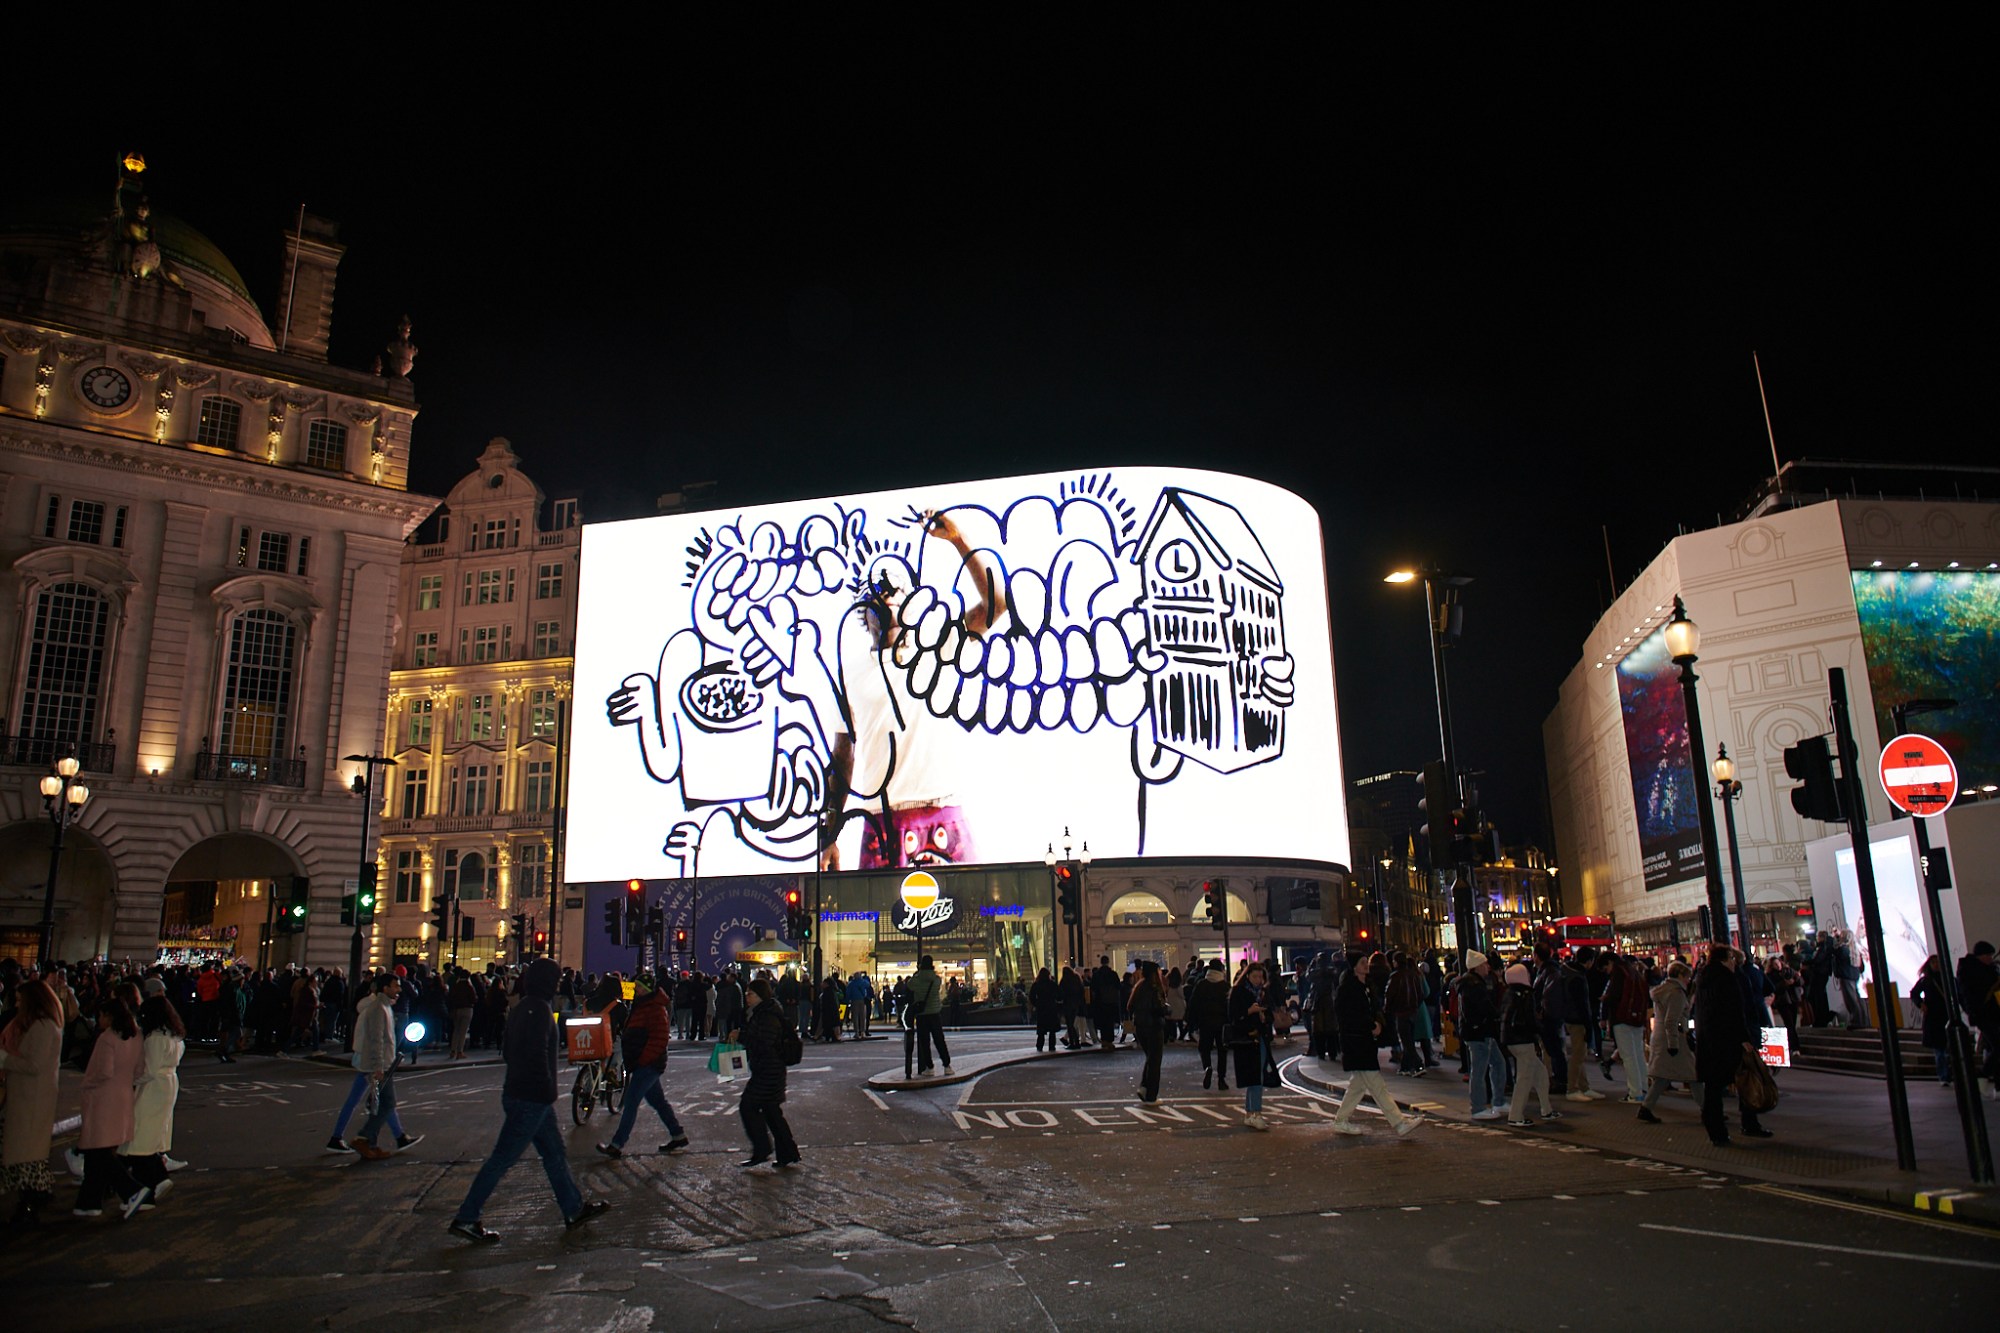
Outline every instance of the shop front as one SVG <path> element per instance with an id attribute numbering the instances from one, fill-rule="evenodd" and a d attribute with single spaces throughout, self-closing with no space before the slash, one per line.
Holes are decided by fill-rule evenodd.
<path id="1" fill-rule="evenodd" d="M 823 971 L 845 977 L 858 970 L 870 974 L 880 995 L 915 972 L 920 954 L 929 954 L 948 989 L 956 981 L 960 1006 L 967 1011 L 1018 1008 L 1019 994 L 1054 957 L 1047 871 L 1043 868 L 943 867 L 932 868 L 939 887 L 935 903 L 920 911 L 906 905 L 899 894 L 906 871 L 825 876 L 818 883 L 818 937 Z"/>

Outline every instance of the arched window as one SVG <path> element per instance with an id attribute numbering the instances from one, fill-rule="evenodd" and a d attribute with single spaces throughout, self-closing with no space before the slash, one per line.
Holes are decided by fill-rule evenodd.
<path id="1" fill-rule="evenodd" d="M 45 586 L 36 597 L 22 703 L 20 735 L 31 740 L 80 744 L 94 739 L 111 605 L 95 587 L 74 581 Z"/>
<path id="2" fill-rule="evenodd" d="M 243 611 L 231 621 L 220 730 L 222 753 L 231 757 L 284 759 L 289 744 L 297 638 L 296 626 L 284 614 L 264 608 Z"/>
<path id="3" fill-rule="evenodd" d="M 478 851 L 447 851 L 445 873 L 447 892 L 454 890 L 461 901 L 485 900 L 489 893 L 490 868 L 486 857 Z"/>
<path id="4" fill-rule="evenodd" d="M 235 450 L 240 448 L 242 414 L 240 405 L 232 399 L 219 396 L 206 396 L 201 400 L 196 434 L 196 443 L 213 447 Z"/>
<path id="5" fill-rule="evenodd" d="M 1173 924 L 1170 906 L 1156 895 L 1146 892 L 1130 892 L 1121 896 L 1111 904 L 1107 917 L 1107 924 L 1111 926 L 1161 926 Z"/>

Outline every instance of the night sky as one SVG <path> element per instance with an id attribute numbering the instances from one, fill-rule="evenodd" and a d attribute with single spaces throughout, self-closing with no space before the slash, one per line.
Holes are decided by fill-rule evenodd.
<path id="1" fill-rule="evenodd" d="M 1255 475 L 1300 492 L 1324 517 L 1348 772 L 1414 767 L 1435 755 L 1436 725 L 1420 595 L 1379 582 L 1393 565 L 1424 558 L 1474 576 L 1453 670 L 1459 746 L 1508 842 L 1549 844 L 1539 728 L 1609 591 L 1605 539 L 1621 586 L 1676 533 L 1736 507 L 1772 468 L 1750 352 L 1761 354 L 1780 456 L 1992 463 L 1993 273 L 1990 77 L 1973 73 L 1971 34 L 1874 28 L 1460 30 L 1446 12 L 1393 35 L 1345 26 L 1250 29 L 1137 9 L 1153 26 L 805 27 L 778 14 L 731 33 L 598 19 L 592 31 L 414 40 L 387 11 L 350 11 L 353 33 L 204 56 L 195 49 L 14 94 L 50 113 L 15 125 L 1 192 L 109 197 L 116 154 L 142 150 L 155 207 L 193 223 L 227 250 L 270 310 L 280 235 L 300 203 L 343 227 L 333 360 L 364 367 L 405 310 L 419 343 L 415 487 L 442 496 L 494 434 L 507 435 L 548 495 L 581 495 L 586 520 L 634 516 L 685 481 L 714 481 L 722 507 L 898 484 L 1143 463 L 1190 464 Z"/>

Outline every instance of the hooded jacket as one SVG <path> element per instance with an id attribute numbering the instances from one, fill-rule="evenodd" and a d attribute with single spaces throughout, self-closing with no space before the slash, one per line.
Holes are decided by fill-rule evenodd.
<path id="1" fill-rule="evenodd" d="M 559 966 L 549 959 L 538 959 L 530 964 L 521 978 L 516 999 L 509 1011 L 502 1039 L 506 1071 L 502 1092 L 503 1099 L 512 1099 L 553 1105 L 557 1097 L 556 1068 L 558 1053 L 558 1036 L 551 1004 L 561 975 Z"/>

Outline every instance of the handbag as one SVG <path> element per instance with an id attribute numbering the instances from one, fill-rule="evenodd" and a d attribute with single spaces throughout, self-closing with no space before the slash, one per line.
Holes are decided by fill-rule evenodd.
<path id="1" fill-rule="evenodd" d="M 1749 1051 L 1743 1057 L 1734 1081 L 1734 1086 L 1741 1106 L 1747 1111 L 1760 1114 L 1775 1108 L 1779 1100 L 1779 1094 L 1775 1082 L 1759 1054 Z"/>
<path id="2" fill-rule="evenodd" d="M 712 1049 L 708 1064 L 709 1070 L 717 1075 L 719 1081 L 724 1082 L 732 1081 L 739 1075 L 747 1073 L 747 1059 L 743 1047 L 735 1043 L 721 1042 Z"/>

